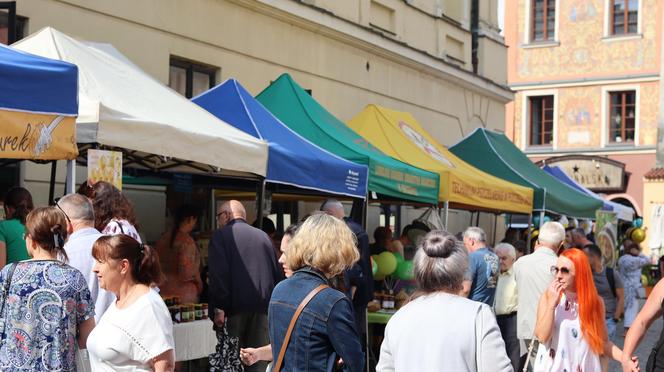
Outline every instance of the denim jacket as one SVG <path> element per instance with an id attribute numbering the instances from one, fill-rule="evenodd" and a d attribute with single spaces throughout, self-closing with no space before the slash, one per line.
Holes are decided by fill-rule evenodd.
<path id="1" fill-rule="evenodd" d="M 317 294 L 305 307 L 295 325 L 282 364 L 282 371 L 333 371 L 336 356 L 342 357 L 344 363 L 344 371 L 363 371 L 364 363 L 364 356 L 355 324 L 351 301 L 342 292 L 328 287 Z M 329 283 L 323 274 L 311 268 L 303 268 L 294 273 L 292 277 L 279 283 L 274 289 L 269 305 L 268 314 L 269 334 L 272 346 L 273 364 L 277 360 L 287 329 L 296 309 L 307 294 L 320 285 Z"/>

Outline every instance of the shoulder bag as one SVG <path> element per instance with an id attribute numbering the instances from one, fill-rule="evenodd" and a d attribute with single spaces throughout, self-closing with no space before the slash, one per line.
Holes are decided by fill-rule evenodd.
<path id="1" fill-rule="evenodd" d="M 329 288 L 329 286 L 325 284 L 322 284 L 312 290 L 302 301 L 299 305 L 294 314 L 291 320 L 285 336 L 276 362 L 273 369 L 273 372 L 280 372 L 281 367 L 290 338 L 295 325 L 301 313 L 306 306 L 318 293 L 327 288 Z"/>

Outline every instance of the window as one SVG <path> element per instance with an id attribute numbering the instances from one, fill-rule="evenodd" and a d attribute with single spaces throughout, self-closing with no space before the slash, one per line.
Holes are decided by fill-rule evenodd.
<path id="1" fill-rule="evenodd" d="M 24 38 L 26 32 L 28 19 L 24 17 L 16 15 L 16 6 L 15 2 L 4 2 L 0 1 L 0 43 L 8 45 Z"/>
<path id="2" fill-rule="evenodd" d="M 613 35 L 634 34 L 638 32 L 638 6 L 639 0 L 611 0 L 611 31 Z"/>
<path id="3" fill-rule="evenodd" d="M 553 41 L 555 34 L 555 4 L 556 0 L 533 0 L 532 5 L 532 29 L 531 41 Z"/>
<path id="4" fill-rule="evenodd" d="M 609 143 L 615 143 L 634 142 L 635 136 L 636 108 L 636 96 L 635 91 L 621 91 L 617 92 L 609 92 L 609 99 L 610 103 L 609 112 Z"/>
<path id="5" fill-rule="evenodd" d="M 216 73 L 219 69 L 215 67 L 188 61 L 171 56 L 170 62 L 169 79 L 169 87 L 170 87 L 186 97 L 191 98 L 200 94 L 215 86 L 216 82 Z"/>
<path id="6" fill-rule="evenodd" d="M 547 146 L 552 144 L 553 140 L 554 106 L 553 107 L 554 99 L 553 95 L 546 96 L 541 96 L 529 97 L 529 123 L 530 135 L 529 146 Z"/>

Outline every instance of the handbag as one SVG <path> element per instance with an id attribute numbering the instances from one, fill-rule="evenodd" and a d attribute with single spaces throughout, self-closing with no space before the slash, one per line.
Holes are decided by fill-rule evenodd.
<path id="1" fill-rule="evenodd" d="M 281 367 L 285 353 L 289 343 L 292 332 L 297 321 L 301 313 L 306 306 L 318 293 L 327 288 L 329 288 L 329 286 L 325 284 L 322 284 L 312 290 L 302 301 L 299 305 L 294 314 L 291 320 L 286 333 L 276 362 L 275 361 L 273 372 L 280 372 Z"/>
<path id="2" fill-rule="evenodd" d="M 225 321 L 222 327 L 217 328 L 217 345 L 214 353 L 209 355 L 209 372 L 243 372 L 244 368 L 239 355 L 239 337 L 231 337 L 228 333 Z"/>

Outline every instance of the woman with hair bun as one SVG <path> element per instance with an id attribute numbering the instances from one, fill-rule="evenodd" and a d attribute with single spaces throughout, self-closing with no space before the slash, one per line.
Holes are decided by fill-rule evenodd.
<path id="1" fill-rule="evenodd" d="M 23 237 L 25 230 L 26 217 L 34 208 L 32 197 L 30 193 L 27 189 L 20 187 L 12 187 L 6 194 L 4 198 L 4 210 L 6 220 L 0 222 L 0 267 L 4 267 L 8 263 L 29 259 L 25 241 Z"/>
<path id="2" fill-rule="evenodd" d="M 458 295 L 462 289 L 462 284 L 468 265 L 468 254 L 462 243 L 446 231 L 437 230 L 427 233 L 420 242 L 414 260 L 414 274 L 418 289 L 413 300 L 397 311 L 387 324 L 376 371 L 443 371 L 470 372 L 478 371 L 507 372 L 513 370 L 510 360 L 507 356 L 501 334 L 491 308 L 482 302 L 477 302 Z"/>
<path id="3" fill-rule="evenodd" d="M 115 294 L 117 299 L 104 314 L 88 339 L 87 345 L 90 356 L 91 367 L 95 371 L 173 371 L 175 358 L 172 322 L 169 311 L 160 296 L 150 286 L 161 283 L 162 275 L 157 254 L 154 249 L 137 241 L 128 235 L 119 234 L 100 237 L 93 245 L 92 254 L 96 261 L 93 271 L 97 274 L 100 287 Z"/>
<path id="4" fill-rule="evenodd" d="M 53 207 L 35 209 L 27 215 L 25 238 L 28 252 L 32 259 L 27 260 L 5 266 L 0 273 L 0 282 L 5 286 L 0 299 L 0 328 L 2 340 L 0 348 L 0 370 L 63 371 L 76 371 L 76 352 L 78 348 L 85 348 L 87 338 L 94 325 L 94 305 L 84 276 L 76 269 L 58 260 L 59 256 L 66 260 L 66 254 L 63 247 L 67 237 L 66 218 L 63 212 Z"/>

